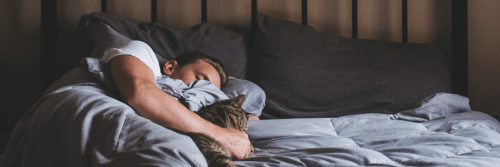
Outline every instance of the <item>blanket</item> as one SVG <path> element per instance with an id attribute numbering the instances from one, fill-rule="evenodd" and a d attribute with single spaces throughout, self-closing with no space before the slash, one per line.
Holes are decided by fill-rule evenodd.
<path id="1" fill-rule="evenodd" d="M 423 101 L 422 106 L 415 109 L 401 112 L 393 115 L 389 114 L 365 114 L 345 116 L 336 118 L 319 118 L 251 121 L 248 132 L 252 143 L 256 149 L 256 153 L 249 158 L 235 162 L 243 166 L 486 166 L 498 166 L 500 162 L 500 125 L 498 121 L 490 116 L 481 112 L 470 111 L 467 98 L 453 94 L 441 93 Z"/>
<path id="2" fill-rule="evenodd" d="M 500 164 L 500 123 L 489 115 L 479 112 L 470 110 L 467 98 L 452 94 L 442 93 L 424 100 L 415 109 L 392 114 L 362 114 L 331 118 L 285 119 L 250 121 L 248 133 L 256 152 L 248 158 L 236 161 L 239 166 L 495 166 Z M 47 91 L 44 95 L 23 117 L 18 123 L 0 160 L 0 166 L 76 166 L 132 166 L 136 165 L 159 166 L 207 166 L 204 157 L 189 137 L 172 131 L 138 115 L 133 109 L 100 84 L 88 83 L 78 83 Z"/>

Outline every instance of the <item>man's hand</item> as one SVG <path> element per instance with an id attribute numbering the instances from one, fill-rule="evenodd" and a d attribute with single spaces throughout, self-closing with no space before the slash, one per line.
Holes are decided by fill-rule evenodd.
<path id="1" fill-rule="evenodd" d="M 248 136 L 244 131 L 240 131 L 230 128 L 224 128 L 221 132 L 221 134 L 216 136 L 219 138 L 214 138 L 218 141 L 223 145 L 225 145 L 230 151 L 232 155 L 233 159 L 238 159 L 247 158 L 249 155 L 251 151 L 251 145 Z"/>
<path id="2" fill-rule="evenodd" d="M 220 142 L 227 147 L 230 151 L 233 157 L 233 158 L 238 159 L 247 158 L 250 153 L 253 149 L 248 138 L 248 136 L 245 132 L 241 131 L 238 131 L 231 128 L 226 128 L 226 130 L 228 130 L 230 134 L 234 134 L 233 137 L 227 139 L 231 139 L 226 142 L 221 142 L 222 139 L 217 141 L 219 141 Z M 257 117 L 253 117 L 249 119 L 252 120 L 259 120 L 259 118 Z M 230 78 L 234 78 L 236 77 L 230 76 L 227 77 Z"/>

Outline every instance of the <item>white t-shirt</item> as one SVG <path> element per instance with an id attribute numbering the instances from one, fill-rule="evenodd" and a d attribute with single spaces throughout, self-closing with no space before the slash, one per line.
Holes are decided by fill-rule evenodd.
<path id="1" fill-rule="evenodd" d="M 161 72 L 159 63 L 155 53 L 154 53 L 152 49 L 149 45 L 144 42 L 135 40 L 128 42 L 121 45 L 116 48 L 112 48 L 105 51 L 103 57 L 100 59 L 106 63 L 110 63 L 108 62 L 115 57 L 122 55 L 129 55 L 133 56 L 137 58 L 147 65 L 153 72 L 155 76 L 155 78 L 162 75 Z"/>

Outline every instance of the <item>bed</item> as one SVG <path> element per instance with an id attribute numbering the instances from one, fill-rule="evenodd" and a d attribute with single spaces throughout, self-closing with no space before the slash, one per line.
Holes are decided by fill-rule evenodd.
<path id="1" fill-rule="evenodd" d="M 39 101 L 31 107 L 18 123 L 0 160 L 0 166 L 207 166 L 203 157 L 190 138 L 156 124 L 138 115 L 132 108 L 121 101 L 118 95 L 109 90 L 109 86 L 101 82 L 105 77 L 90 59 L 97 57 L 106 49 L 130 40 L 140 40 L 149 44 L 156 54 L 161 64 L 185 51 L 196 49 L 217 57 L 223 61 L 229 75 L 254 83 L 266 94 L 251 92 L 246 96 L 251 96 L 260 104 L 254 112 L 259 113 L 262 120 L 249 122 L 248 136 L 256 151 L 248 158 L 235 161 L 238 166 L 497 166 L 500 162 L 500 124 L 495 118 L 481 112 L 471 110 L 467 96 L 467 28 L 466 11 L 468 1 L 453 1 L 453 35 L 452 62 L 448 61 L 440 49 L 430 44 L 407 43 L 407 19 L 403 17 L 403 43 L 357 39 L 357 18 L 353 17 L 353 39 L 316 31 L 307 24 L 307 0 L 302 0 L 302 24 L 270 17 L 257 11 L 257 0 L 252 0 L 252 31 L 240 32 L 206 23 L 206 0 L 202 0 L 202 23 L 191 28 L 175 29 L 156 24 L 156 0 L 152 0 L 152 22 L 143 22 L 128 18 L 106 14 L 106 0 L 102 0 L 102 12 L 83 15 L 78 25 L 78 46 L 68 60 L 79 61 L 78 65 L 58 79 L 53 57 L 55 42 L 49 36 L 55 31 L 48 26 L 54 11 L 49 10 L 51 1 L 42 1 L 42 35 L 42 52 L 44 62 L 42 87 L 45 91 Z M 405 14 L 407 0 L 403 0 L 403 16 Z M 356 9 L 357 0 L 353 0 L 353 9 Z"/>

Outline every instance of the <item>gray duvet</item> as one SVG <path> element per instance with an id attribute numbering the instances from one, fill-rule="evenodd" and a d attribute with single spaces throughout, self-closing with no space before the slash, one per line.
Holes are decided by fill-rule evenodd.
<path id="1" fill-rule="evenodd" d="M 426 101 L 418 108 L 392 115 L 388 114 L 365 114 L 346 116 L 335 118 L 292 119 L 251 121 L 248 132 L 252 143 L 257 149 L 256 153 L 249 158 L 236 162 L 244 166 L 484 166 L 488 167 L 500 166 L 500 125 L 497 120 L 481 112 L 471 111 L 468 105 L 468 99 L 457 95 L 441 93 Z"/>
<path id="2" fill-rule="evenodd" d="M 416 109 L 393 114 L 365 114 L 346 116 L 336 118 L 286 119 L 250 121 L 248 133 L 256 152 L 248 158 L 236 161 L 240 166 L 500 166 L 500 123 L 490 116 L 477 111 L 470 111 L 467 98 L 451 94 L 441 93 L 423 101 Z M 119 100 L 100 86 L 95 84 L 75 84 L 46 93 L 26 114 L 18 123 L 0 160 L 0 166 L 70 166 L 74 167 L 83 166 L 207 166 L 203 156 L 190 138 L 160 126 L 136 114 L 133 109 Z"/>

